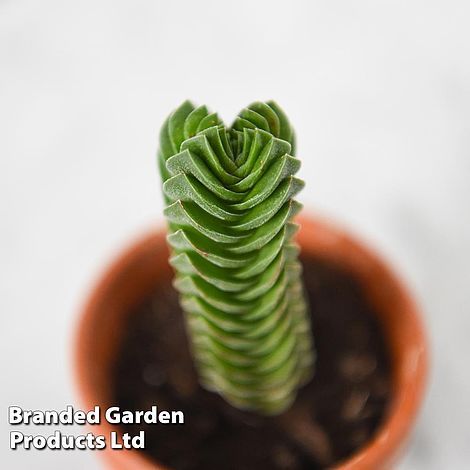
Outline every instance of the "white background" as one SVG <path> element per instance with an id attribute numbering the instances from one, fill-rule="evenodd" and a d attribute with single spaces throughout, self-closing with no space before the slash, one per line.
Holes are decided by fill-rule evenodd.
<path id="1" fill-rule="evenodd" d="M 106 261 L 132 237 L 161 219 L 162 204 L 155 162 L 157 130 L 168 113 L 186 98 L 208 105 L 230 123 L 239 109 L 254 100 L 276 99 L 288 113 L 297 130 L 303 178 L 309 183 L 301 198 L 308 207 L 338 220 L 380 249 L 403 274 L 424 310 L 432 343 L 433 367 L 428 397 L 402 470 L 466 469 L 470 458 L 470 311 L 470 209 L 470 3 L 465 1 L 229 1 L 50 1 L 0 0 L 0 98 L 1 350 L 1 467 L 7 469 L 98 469 L 93 452 L 8 452 L 6 407 L 14 403 L 28 409 L 61 408 L 74 400 L 69 353 L 77 314 L 90 285 Z"/>

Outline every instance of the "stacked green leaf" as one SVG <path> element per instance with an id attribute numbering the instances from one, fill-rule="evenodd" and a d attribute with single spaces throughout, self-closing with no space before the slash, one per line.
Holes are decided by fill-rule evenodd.
<path id="1" fill-rule="evenodd" d="M 292 220 L 302 206 L 292 198 L 303 188 L 303 182 L 294 176 L 301 164 L 294 156 L 294 132 L 283 111 L 273 102 L 253 104 L 241 111 L 231 128 L 226 128 L 215 113 L 210 113 L 205 106 L 197 107 L 186 101 L 167 119 L 161 131 L 158 159 L 162 177 L 169 231 L 168 240 L 172 252 L 170 262 L 176 272 L 174 284 L 180 295 L 180 302 L 186 317 L 193 352 L 201 383 L 206 388 L 218 392 L 234 406 L 267 414 L 277 413 L 287 408 L 295 398 L 297 389 L 311 377 L 313 357 L 309 319 L 301 281 L 301 268 L 298 258 L 299 249 L 293 239 L 298 227 Z"/>

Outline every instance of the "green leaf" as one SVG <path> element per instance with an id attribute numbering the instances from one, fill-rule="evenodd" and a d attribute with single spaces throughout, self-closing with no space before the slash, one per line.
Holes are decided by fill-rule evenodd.
<path id="1" fill-rule="evenodd" d="M 169 222 L 168 242 L 171 249 L 170 262 L 176 273 L 174 285 L 180 294 L 180 302 L 186 316 L 194 358 L 202 386 L 219 393 L 234 406 L 266 414 L 282 413 L 293 401 L 299 387 L 311 377 L 314 357 L 309 318 L 301 280 L 301 266 L 298 260 L 299 248 L 292 239 L 299 226 L 291 221 L 302 207 L 294 198 L 305 184 L 294 176 L 300 167 L 300 161 L 293 157 L 295 142 L 294 132 L 285 114 L 277 104 L 256 102 L 243 109 L 230 128 L 204 106 L 195 107 L 187 100 L 166 120 L 161 130 L 158 157 L 166 206 L 164 212 Z"/>

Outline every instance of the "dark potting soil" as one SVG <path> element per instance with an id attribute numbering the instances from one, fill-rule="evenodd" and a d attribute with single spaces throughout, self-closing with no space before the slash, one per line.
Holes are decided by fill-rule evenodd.
<path id="1" fill-rule="evenodd" d="M 152 298 L 146 300 L 131 318 L 117 361 L 115 377 L 115 403 L 123 410 L 148 410 L 154 404 L 160 410 L 182 410 L 186 421 L 183 425 L 155 424 L 137 424 L 123 426 L 123 430 L 132 434 L 145 429 L 145 453 L 174 470 L 213 470 L 314 469 L 328 467 L 356 451 L 371 438 L 384 416 L 389 398 L 390 369 L 379 326 L 357 283 L 351 276 L 320 260 L 304 259 L 304 281 L 310 305 L 317 357 L 314 379 L 300 390 L 296 402 L 288 411 L 277 417 L 262 417 L 234 409 L 216 394 L 206 391 L 199 386 L 188 348 L 182 313 L 179 307 L 176 293 L 170 284 L 160 285 Z"/>

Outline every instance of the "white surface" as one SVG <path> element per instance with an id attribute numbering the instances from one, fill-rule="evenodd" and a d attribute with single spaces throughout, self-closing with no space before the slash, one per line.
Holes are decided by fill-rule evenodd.
<path id="1" fill-rule="evenodd" d="M 98 469 L 93 452 L 12 452 L 7 450 L 6 406 L 14 403 L 27 408 L 60 408 L 73 401 L 69 349 L 77 311 L 92 280 L 104 263 L 131 237 L 160 217 L 162 206 L 154 158 L 157 131 L 165 116 L 185 98 L 210 105 L 229 123 L 239 109 L 254 100 L 275 99 L 283 106 L 296 126 L 307 187 L 302 196 L 306 204 L 346 224 L 381 249 L 408 280 L 425 311 L 434 354 L 430 391 L 411 446 L 401 470 L 468 469 L 470 428 L 469 307 L 470 201 L 470 43 L 468 2 L 261 1 L 83 1 L 77 2 L 0 0 L 1 255 L 1 349 L 2 469 Z"/>

